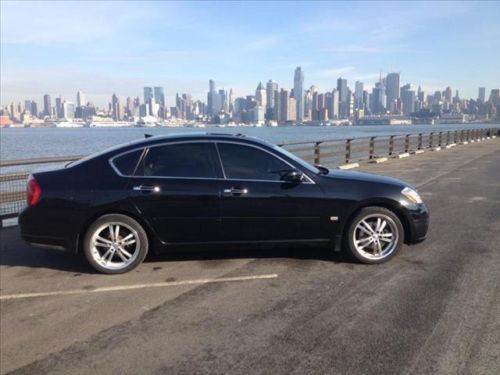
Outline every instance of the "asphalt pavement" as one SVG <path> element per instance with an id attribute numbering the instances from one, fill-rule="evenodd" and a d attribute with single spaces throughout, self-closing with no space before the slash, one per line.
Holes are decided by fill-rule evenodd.
<path id="1" fill-rule="evenodd" d="M 0 230 L 0 373 L 31 374 L 139 374 L 249 374 L 500 374 L 500 142 L 498 138 L 401 159 L 391 159 L 383 164 L 362 164 L 360 169 L 404 179 L 418 188 L 431 212 L 431 224 L 427 241 L 406 247 L 388 263 L 373 266 L 354 263 L 344 256 L 324 249 L 306 248 L 263 250 L 228 249 L 149 257 L 139 268 L 125 275 L 107 276 L 94 273 L 82 257 L 29 247 L 20 240 L 17 226 Z"/>

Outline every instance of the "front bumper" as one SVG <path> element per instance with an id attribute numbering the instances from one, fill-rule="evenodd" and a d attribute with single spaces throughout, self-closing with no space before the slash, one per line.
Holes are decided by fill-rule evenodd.
<path id="1" fill-rule="evenodd" d="M 419 242 L 425 239 L 426 237 L 429 225 L 429 212 L 425 204 L 419 204 L 407 209 L 409 212 L 408 218 L 409 226 L 409 237 L 407 241 L 409 243 L 414 243 Z"/>

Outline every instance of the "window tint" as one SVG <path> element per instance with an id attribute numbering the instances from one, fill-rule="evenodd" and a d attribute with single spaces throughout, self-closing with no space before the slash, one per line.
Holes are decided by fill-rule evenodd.
<path id="1" fill-rule="evenodd" d="M 144 149 L 139 149 L 141 150 L 134 151 L 123 155 L 113 159 L 113 163 L 114 165 L 122 175 L 127 175 L 125 176 L 133 175 L 137 166 L 140 157 Z"/>
<path id="2" fill-rule="evenodd" d="M 137 173 L 146 176 L 181 177 L 190 177 L 213 178 L 217 177 L 214 162 L 215 151 L 213 143 L 181 143 L 170 145 L 151 147 L 144 158 L 141 168 Z"/>
<path id="3" fill-rule="evenodd" d="M 226 143 L 218 143 L 218 147 L 225 173 L 227 178 L 238 179 L 274 180 L 279 181 L 284 172 L 290 170 L 290 166 L 274 156 L 262 150 L 249 146 Z"/>

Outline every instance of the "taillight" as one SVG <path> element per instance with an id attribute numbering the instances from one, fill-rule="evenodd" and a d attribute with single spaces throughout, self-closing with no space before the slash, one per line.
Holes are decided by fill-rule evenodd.
<path id="1" fill-rule="evenodd" d="M 27 188 L 27 204 L 30 206 L 35 206 L 39 201 L 42 192 L 40 186 L 36 180 L 31 174 L 28 179 Z"/>

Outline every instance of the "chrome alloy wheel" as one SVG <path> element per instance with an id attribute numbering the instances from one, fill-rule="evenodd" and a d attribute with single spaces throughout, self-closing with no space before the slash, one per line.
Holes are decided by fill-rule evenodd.
<path id="1" fill-rule="evenodd" d="M 373 260 L 380 260 L 390 255 L 396 249 L 399 237 L 398 229 L 393 219 L 386 215 L 382 214 L 370 214 L 359 221 L 354 230 L 353 235 L 353 243 L 358 253 L 365 258 Z"/>
<path id="2" fill-rule="evenodd" d="M 101 226 L 94 232 L 91 238 L 91 255 L 96 262 L 103 267 L 109 270 L 119 270 L 124 268 L 133 262 L 139 256 L 140 242 L 138 233 L 130 226 L 124 223 L 116 222 L 112 222 Z"/>

